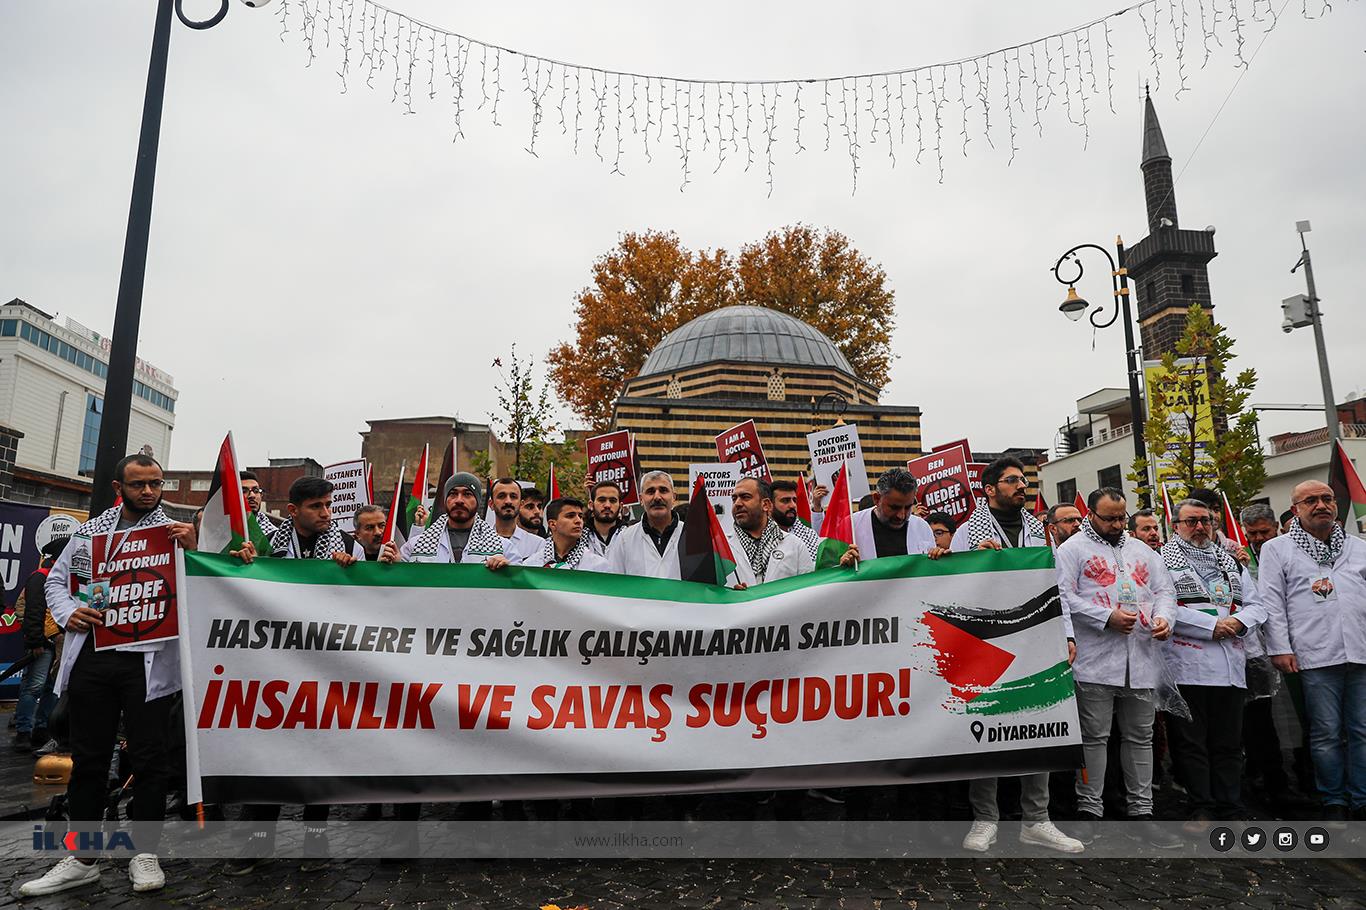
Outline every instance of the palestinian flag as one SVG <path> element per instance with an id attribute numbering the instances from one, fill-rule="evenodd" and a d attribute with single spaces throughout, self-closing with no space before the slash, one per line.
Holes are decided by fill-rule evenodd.
<path id="1" fill-rule="evenodd" d="M 1078 491 L 1075 498 L 1074 505 L 1079 512 L 1082 518 L 1086 518 L 1089 513 L 1086 503 L 1086 501 Z"/>
<path id="2" fill-rule="evenodd" d="M 1042 519 L 1046 515 L 1049 507 L 1047 505 L 1041 490 L 1036 493 L 1036 499 L 1032 511 L 1034 517 Z"/>
<path id="3" fill-rule="evenodd" d="M 440 498 L 447 481 L 453 476 L 456 470 L 455 455 L 456 437 L 452 436 L 443 455 L 436 486 L 436 497 Z M 436 520 L 439 515 L 444 518 L 444 503 L 438 504 L 434 501 L 429 508 L 426 525 L 430 526 Z M 426 501 L 425 474 L 420 475 L 423 485 L 420 494 L 424 506 Z M 415 482 L 414 491 L 419 490 Z M 424 458 L 423 468 L 427 463 Z"/>
<path id="4" fill-rule="evenodd" d="M 418 508 L 425 504 L 427 489 L 427 481 L 429 454 L 429 445 L 425 445 L 416 470 L 411 494 L 404 501 L 402 512 L 394 512 L 394 517 L 401 519 L 401 524 L 395 526 L 407 537 L 411 535 L 411 530 L 416 521 Z"/>
<path id="5" fill-rule="evenodd" d="M 1162 494 L 1162 506 L 1165 519 L 1169 532 L 1174 531 L 1174 524 L 1175 518 L 1173 505 L 1170 496 L 1166 483 L 1164 481 L 1161 486 Z"/>
<path id="6" fill-rule="evenodd" d="M 401 465 L 399 478 L 396 484 L 383 538 L 381 543 L 393 542 L 399 547 L 403 546 L 411 529 L 411 524 L 409 524 L 407 533 L 401 526 L 406 515 L 407 500 L 403 490 L 403 480 L 406 463 Z"/>
<path id="7" fill-rule="evenodd" d="M 373 479 L 373 465 L 367 461 L 366 466 L 365 477 L 367 496 L 367 503 L 375 503 Z"/>
<path id="8" fill-rule="evenodd" d="M 1223 521 L 1226 535 L 1234 542 L 1248 553 L 1253 565 L 1255 565 L 1255 556 L 1246 536 L 1245 532 L 1237 518 L 1226 495 L 1221 492 L 1224 508 Z"/>
<path id="9" fill-rule="evenodd" d="M 824 516 L 816 562 L 816 569 L 838 566 L 843 555 L 854 542 L 852 522 L 852 505 L 850 498 L 848 476 L 848 462 L 846 461 L 835 474 L 834 485 Z"/>
<path id="10" fill-rule="evenodd" d="M 1349 518 L 1360 523 L 1366 516 L 1366 489 L 1342 443 L 1339 439 L 1335 444 L 1329 471 L 1329 485 L 1333 490 L 1338 506 L 1338 520 L 1346 525 Z"/>
<path id="11" fill-rule="evenodd" d="M 203 552 L 227 553 L 241 548 L 244 541 L 251 540 L 259 556 L 270 556 L 271 548 L 254 515 L 248 515 L 242 491 L 239 462 L 236 456 L 232 437 L 230 431 L 221 445 L 203 513 L 198 540 L 198 549 Z"/>
<path id="12" fill-rule="evenodd" d="M 797 520 L 808 529 L 813 528 L 813 514 L 810 501 L 809 492 L 805 475 L 799 475 L 796 494 Z"/>
<path id="13" fill-rule="evenodd" d="M 705 477 L 699 476 L 691 494 L 678 552 L 682 580 L 724 586 L 735 571 L 736 561 L 720 522 L 706 494 Z"/>
<path id="14" fill-rule="evenodd" d="M 948 706 L 968 714 L 993 715 L 1046 709 L 1073 696 L 1074 686 L 1072 673 L 1055 627 L 1049 621 L 1060 618 L 1063 610 L 1056 585 L 1016 607 L 999 610 L 964 605 L 932 606 L 921 620 L 928 627 L 934 651 L 934 672 L 946 682 L 952 695 Z"/>
<path id="15" fill-rule="evenodd" d="M 546 503 L 560 498 L 560 492 L 554 464 L 555 463 L 551 462 L 545 490 Z"/>

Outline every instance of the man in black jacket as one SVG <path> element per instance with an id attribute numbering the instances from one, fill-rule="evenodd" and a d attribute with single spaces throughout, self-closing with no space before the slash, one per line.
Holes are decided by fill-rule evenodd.
<path id="1" fill-rule="evenodd" d="M 52 539 L 42 550 L 39 567 L 27 579 L 24 590 L 24 615 L 22 629 L 26 653 L 33 655 L 34 661 L 25 669 L 19 698 L 15 713 L 16 731 L 12 746 L 15 751 L 22 752 L 41 747 L 47 742 L 48 720 L 56 701 L 53 691 L 53 664 L 60 630 L 49 620 L 44 587 L 49 569 L 65 547 L 69 537 Z"/>

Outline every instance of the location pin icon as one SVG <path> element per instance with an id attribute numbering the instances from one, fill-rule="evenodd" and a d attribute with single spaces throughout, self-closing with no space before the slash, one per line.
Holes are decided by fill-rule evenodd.
<path id="1" fill-rule="evenodd" d="M 972 733 L 977 741 L 980 742 L 984 731 L 984 724 L 979 720 L 973 721 L 970 727 Z"/>

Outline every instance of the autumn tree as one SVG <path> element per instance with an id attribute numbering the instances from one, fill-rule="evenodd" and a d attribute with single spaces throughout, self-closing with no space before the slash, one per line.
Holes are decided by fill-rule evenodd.
<path id="1" fill-rule="evenodd" d="M 723 249 L 688 251 L 673 232 L 628 233 L 593 265 L 593 283 L 578 294 L 574 341 L 559 344 L 549 354 L 550 375 L 560 398 L 593 429 L 601 431 L 610 425 L 613 405 L 628 379 L 636 375 L 655 346 L 670 332 L 706 312 L 737 303 L 770 307 L 804 320 L 830 337 L 862 378 L 879 387 L 886 383 L 891 359 L 889 339 L 893 321 L 893 293 L 886 286 L 886 272 L 859 253 L 844 235 L 799 224 L 770 234 L 762 240 L 742 247 L 737 260 Z"/>
<path id="2" fill-rule="evenodd" d="M 498 398 L 498 412 L 490 412 L 490 429 L 511 449 L 513 460 L 508 470 L 513 477 L 542 483 L 552 463 L 556 463 L 558 472 L 582 475 L 583 467 L 572 463 L 573 444 L 551 441 L 559 431 L 550 399 L 549 383 L 543 382 L 537 387 L 530 358 L 523 360 L 517 357 L 515 342 L 508 357 L 509 365 L 505 367 L 502 358 L 496 358 L 492 364 L 500 376 L 495 388 Z M 489 478 L 495 473 L 495 466 L 487 453 L 481 452 L 475 455 L 473 466 L 476 474 Z"/>
<path id="3" fill-rule="evenodd" d="M 1174 503 L 1199 487 L 1215 488 L 1224 493 L 1235 510 L 1248 503 L 1264 486 L 1267 476 L 1258 438 L 1256 415 L 1245 407 L 1258 378 L 1251 367 L 1229 377 L 1229 363 L 1235 358 L 1234 341 L 1205 308 L 1194 304 L 1189 310 L 1181 339 L 1162 359 L 1162 366 L 1147 399 L 1148 415 L 1142 431 L 1152 461 L 1159 466 L 1158 484 L 1165 478 Z M 1148 462 L 1136 459 L 1130 479 L 1139 483 L 1142 492 L 1148 492 Z"/>

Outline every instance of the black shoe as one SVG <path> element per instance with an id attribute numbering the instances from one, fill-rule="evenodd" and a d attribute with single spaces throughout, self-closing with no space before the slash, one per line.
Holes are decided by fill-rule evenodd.
<path id="1" fill-rule="evenodd" d="M 1093 815 L 1089 813 L 1078 813 L 1078 820 L 1067 826 L 1066 833 L 1087 846 L 1092 844 L 1098 835 L 1098 827 L 1102 820 L 1100 816 Z"/>
<path id="2" fill-rule="evenodd" d="M 1129 817 L 1132 824 L 1132 836 L 1145 841 L 1151 846 L 1161 849 L 1175 849 L 1181 847 L 1184 842 L 1182 838 L 1155 822 L 1152 815 L 1148 814 Z"/>
<path id="3" fill-rule="evenodd" d="M 1332 804 L 1323 807 L 1322 814 L 1322 820 L 1328 823 L 1328 825 L 1336 830 L 1340 830 L 1346 827 L 1346 824 L 1349 819 L 1349 813 L 1346 805 Z"/>
<path id="4" fill-rule="evenodd" d="M 30 732 L 15 732 L 12 742 L 12 747 L 13 751 L 22 753 L 31 751 L 33 747 L 33 742 Z"/>
<path id="5" fill-rule="evenodd" d="M 303 850 L 304 858 L 299 865 L 299 871 L 306 873 L 320 871 L 330 865 L 330 849 L 325 830 L 321 829 L 306 829 L 303 841 Z"/>
<path id="6" fill-rule="evenodd" d="M 270 832 L 254 832 L 241 847 L 238 856 L 225 862 L 223 871 L 225 875 L 235 877 L 247 875 L 268 861 L 274 851 L 274 839 Z"/>
<path id="7" fill-rule="evenodd" d="M 237 857 L 224 862 L 223 875 L 235 877 L 245 876 L 270 861 L 267 857 Z"/>

